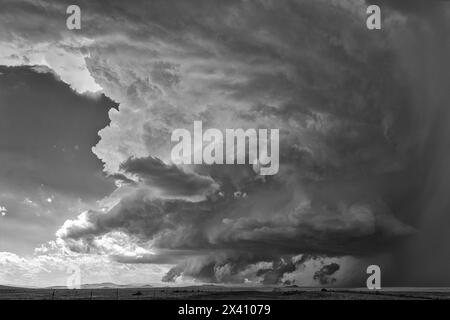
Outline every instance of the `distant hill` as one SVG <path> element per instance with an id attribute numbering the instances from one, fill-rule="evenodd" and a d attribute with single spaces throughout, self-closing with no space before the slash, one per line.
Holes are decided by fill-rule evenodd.
<path id="1" fill-rule="evenodd" d="M 17 289 L 38 289 L 35 287 L 28 287 L 12 286 L 4 285 L 0 285 L 0 290 L 6 290 L 10 289 L 8 290 Z"/>
<path id="2" fill-rule="evenodd" d="M 106 283 L 83 284 L 81 285 L 81 289 L 113 289 L 120 288 L 124 289 L 128 288 L 132 289 L 133 288 L 153 288 L 153 286 L 148 284 L 130 284 L 122 285 L 109 282 L 104 282 Z M 24 289 L 68 289 L 68 287 L 66 286 L 53 286 L 41 288 L 35 287 L 28 287 L 14 286 L 0 285 L 0 290 Z"/>
<path id="3" fill-rule="evenodd" d="M 14 289 L 18 289 L 16 287 L 8 286 L 0 285 L 0 290 Z"/>
<path id="4" fill-rule="evenodd" d="M 81 284 L 81 289 L 150 289 L 173 290 L 184 290 L 207 291 L 224 291 L 243 290 L 241 289 L 250 290 L 254 290 L 269 289 L 272 287 L 262 287 L 230 286 L 226 286 L 218 284 L 202 284 L 198 285 L 176 286 L 163 286 L 160 284 L 141 284 L 137 283 L 127 284 L 118 284 L 110 282 L 101 283 Z M 38 287 L 28 287 L 12 286 L 0 285 L 0 290 L 13 289 L 27 289 L 38 290 L 42 289 L 53 290 L 64 290 L 69 288 L 66 286 L 60 286 Z"/>
<path id="5" fill-rule="evenodd" d="M 153 286 L 149 285 L 131 284 L 123 285 L 107 282 L 105 283 L 87 284 L 83 284 L 81 285 L 81 289 L 101 289 L 130 288 L 150 288 Z M 67 289 L 67 286 L 52 286 L 46 288 L 50 289 Z"/>

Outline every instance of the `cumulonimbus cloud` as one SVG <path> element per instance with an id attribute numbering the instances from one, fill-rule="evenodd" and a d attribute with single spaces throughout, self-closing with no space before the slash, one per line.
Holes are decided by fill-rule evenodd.
<path id="1" fill-rule="evenodd" d="M 436 52 L 440 37 L 448 27 L 448 10 L 430 11 L 432 19 L 411 15 L 397 6 L 386 6 L 383 32 L 370 32 L 365 28 L 366 8 L 364 1 L 254 1 L 168 1 L 138 1 L 130 7 L 118 1 L 104 9 L 88 1 L 80 3 L 87 23 L 81 34 L 90 40 L 80 44 L 90 74 L 108 96 L 120 104 L 119 110 L 110 110 L 111 124 L 99 132 L 101 139 L 92 151 L 103 161 L 105 172 L 126 183 L 114 194 L 120 196 L 115 206 L 105 212 L 93 210 L 65 223 L 57 233 L 58 237 L 75 251 L 96 250 L 96 238 L 119 230 L 155 250 L 174 250 L 177 264 L 165 278 L 170 280 L 183 275 L 204 279 L 243 281 L 258 270 L 294 270 L 298 265 L 279 262 L 302 254 L 365 256 L 387 251 L 415 232 L 421 213 L 411 208 L 429 173 L 423 164 L 440 154 L 446 156 L 442 147 L 430 148 L 430 132 L 439 138 L 445 130 L 440 126 L 430 129 L 436 116 L 443 113 L 439 106 L 448 102 L 442 83 L 446 83 L 448 66 L 441 54 L 436 65 L 426 56 L 437 76 L 429 81 L 433 86 L 420 86 L 417 75 L 427 75 L 415 67 L 423 62 L 415 52 L 420 47 L 411 30 L 421 30 L 419 39 L 429 45 L 430 52 Z M 195 120 L 203 122 L 205 128 L 280 128 L 280 171 L 275 177 L 260 180 L 245 166 L 196 166 L 181 168 L 169 165 L 170 135 L 175 128 L 190 128 Z M 317 271 L 317 282 L 326 281 L 338 269 L 333 265 Z M 132 174 L 143 182 L 135 186 Z M 129 259 L 115 257 L 120 261 L 133 262 Z M 178 253 L 189 252 L 190 259 Z M 432 108 L 422 111 L 421 104 Z M 153 255 L 147 261 L 159 261 Z M 432 41 L 424 40 L 433 33 Z"/>
<path id="2" fill-rule="evenodd" d="M 405 88 L 395 80 L 391 70 L 398 70 L 386 37 L 379 35 L 368 36 L 356 20 L 364 16 L 354 8 L 364 7 L 356 1 L 347 6 L 324 1 L 238 2 L 226 4 L 203 2 L 201 7 L 175 3 L 167 7 L 156 1 L 151 4 L 150 24 L 139 25 L 146 32 L 136 37 L 132 25 L 113 25 L 111 32 L 118 32 L 131 41 L 105 37 L 89 46 L 88 68 L 105 93 L 120 103 L 120 111 L 110 111 L 111 125 L 100 131 L 101 140 L 93 150 L 104 163 L 108 174 L 134 174 L 153 190 L 162 189 L 166 195 L 163 200 L 138 188 L 124 197 L 107 213 L 91 212 L 62 228 L 58 235 L 77 250 L 92 246 L 92 238 L 118 230 L 128 233 L 158 249 L 189 250 L 204 258 L 193 264 L 180 262 L 167 279 L 183 274 L 201 278 L 204 270 L 221 270 L 228 263 L 248 265 L 261 262 L 278 261 L 282 256 L 315 253 L 331 255 L 360 254 L 369 250 L 379 250 L 395 239 L 412 234 L 413 229 L 396 216 L 382 190 L 385 184 L 395 186 L 406 165 L 401 139 L 405 126 L 400 117 L 404 110 L 400 103 L 406 94 Z M 189 128 L 195 120 L 202 120 L 205 126 L 218 128 L 257 127 L 280 128 L 280 174 L 262 182 L 243 168 L 195 166 L 191 174 L 168 163 L 170 148 L 170 132 L 176 128 Z M 178 195 L 192 196 L 212 189 L 205 200 L 169 199 Z M 194 23 L 185 12 L 209 12 Z M 312 21 L 334 21 L 332 26 Z M 240 191 L 247 197 L 236 198 Z M 175 17 L 181 23 L 171 23 Z"/>
<path id="3" fill-rule="evenodd" d="M 161 190 L 164 193 L 170 196 L 190 196 L 211 193 L 217 189 L 218 189 L 218 185 L 209 177 L 199 175 L 195 173 L 188 173 L 174 165 L 167 165 L 159 159 L 150 156 L 143 158 L 131 158 L 122 163 L 120 167 L 121 170 L 129 174 L 134 175 L 145 184 Z"/>

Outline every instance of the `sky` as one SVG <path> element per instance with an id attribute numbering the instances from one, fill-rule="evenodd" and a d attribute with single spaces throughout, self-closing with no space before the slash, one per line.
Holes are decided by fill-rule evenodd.
<path id="1" fill-rule="evenodd" d="M 449 164 L 450 38 L 450 4 L 443 1 L 281 0 L 107 1 L 76 1 L 81 10 L 81 30 L 66 29 L 67 8 L 72 2 L 44 0 L 0 0 L 0 263 L 0 284 L 27 286 L 65 285 L 69 266 L 79 265 L 83 283 L 112 282 L 119 284 L 179 285 L 209 283 L 236 285 L 365 286 L 366 268 L 373 263 L 381 267 L 383 286 L 450 286 L 450 238 Z M 194 121 L 202 121 L 204 128 L 274 128 L 280 130 L 280 169 L 276 175 L 260 177 L 247 165 L 176 165 L 171 162 L 171 132 L 178 128 L 192 129 Z M 382 30 L 366 29 L 367 5 L 378 4 L 382 12 Z"/>

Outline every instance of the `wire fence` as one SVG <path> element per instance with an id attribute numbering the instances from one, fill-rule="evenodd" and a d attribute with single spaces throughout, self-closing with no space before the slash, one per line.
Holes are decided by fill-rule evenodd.
<path id="1" fill-rule="evenodd" d="M 194 298 L 208 293 L 205 291 L 192 289 L 192 290 L 157 288 L 147 289 L 140 289 L 117 288 L 113 289 L 50 289 L 45 291 L 41 290 L 26 290 L 21 292 L 17 290 L 10 295 L 17 298 L 32 299 L 34 297 L 38 299 L 63 300 L 156 300 L 179 299 Z"/>

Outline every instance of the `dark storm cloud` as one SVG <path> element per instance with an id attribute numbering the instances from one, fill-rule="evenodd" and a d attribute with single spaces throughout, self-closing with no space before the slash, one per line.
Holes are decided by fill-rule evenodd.
<path id="1" fill-rule="evenodd" d="M 214 182 L 211 178 L 192 173 L 188 173 L 179 168 L 175 165 L 168 165 L 161 161 L 160 159 L 149 156 L 144 158 L 131 158 L 120 165 L 120 169 L 127 173 L 135 175 L 146 184 L 162 190 L 168 195 L 177 196 L 189 196 L 203 194 L 210 192 L 214 189 Z"/>
<path id="2" fill-rule="evenodd" d="M 192 251 L 186 250 L 179 250 L 181 251 L 173 250 L 161 250 L 156 254 L 144 254 L 137 256 L 115 255 L 111 255 L 110 258 L 114 261 L 131 264 L 175 264 L 188 257 L 193 256 L 191 255 L 197 253 Z"/>
<path id="3" fill-rule="evenodd" d="M 161 243 L 160 248 L 177 248 L 202 247 L 205 240 L 203 235 L 197 232 L 207 220 L 206 218 L 211 208 L 208 203 L 198 203 L 176 200 L 147 199 L 144 191 L 138 194 L 122 199 L 120 203 L 110 210 L 108 214 L 92 211 L 86 212 L 76 220 L 67 222 L 58 232 L 59 237 L 69 240 L 92 240 L 94 236 L 102 235 L 117 229 L 130 235 L 136 236 L 143 240 L 154 240 Z M 84 245 L 89 243 L 83 243 L 79 250 L 84 250 Z M 83 221 L 87 224 L 78 223 Z"/>
<path id="4" fill-rule="evenodd" d="M 406 247 L 400 247 L 395 253 L 395 267 L 389 280 L 396 284 L 435 285 L 448 285 L 450 281 L 447 270 L 450 264 L 448 227 L 449 219 L 448 212 L 450 205 L 448 195 L 450 171 L 447 164 L 450 158 L 449 147 L 449 122 L 450 116 L 448 107 L 450 99 L 449 82 L 450 84 L 450 63 L 448 57 L 450 53 L 450 44 L 448 36 L 450 29 L 450 2 L 440 2 L 438 7 L 417 19 L 409 19 L 407 25 L 397 33 L 398 44 L 397 52 L 401 60 L 401 65 L 406 71 L 410 87 L 410 100 L 411 136 L 404 139 L 414 147 L 411 153 L 411 172 L 415 177 L 416 188 L 409 199 L 407 209 L 414 218 L 420 232 Z"/>
<path id="5" fill-rule="evenodd" d="M 242 255 L 237 254 L 223 255 L 215 253 L 208 256 L 203 256 L 185 259 L 169 270 L 162 280 L 165 282 L 175 282 L 179 277 L 192 278 L 209 283 L 242 283 L 249 276 L 261 278 L 261 273 L 267 273 L 273 269 L 271 263 L 256 263 L 260 257 L 242 254 Z"/>
<path id="6" fill-rule="evenodd" d="M 82 240 L 106 234 L 117 229 L 130 235 L 137 236 L 146 241 L 153 240 L 155 246 L 162 249 L 176 248 L 181 249 L 195 248 L 199 250 L 214 248 L 220 249 L 264 251 L 268 254 L 287 253 L 293 254 L 297 251 L 321 251 L 332 254 L 343 254 L 361 251 L 376 244 L 381 245 L 386 240 L 410 233 L 411 229 L 397 221 L 385 213 L 362 206 L 354 206 L 347 208 L 328 209 L 311 206 L 299 209 L 294 208 L 286 215 L 274 211 L 283 201 L 290 201 L 290 195 L 282 195 L 288 192 L 285 187 L 279 190 L 235 200 L 231 198 L 193 202 L 182 200 L 168 200 L 147 198 L 144 190 L 125 198 L 107 213 L 90 211 L 63 226 L 59 234 L 64 239 Z M 263 200 L 269 194 L 273 194 L 273 199 Z"/>
<path id="7" fill-rule="evenodd" d="M 62 227 L 58 235 L 77 251 L 94 248 L 93 238 L 118 230 L 131 234 L 159 249 L 193 250 L 203 257 L 180 262 L 167 276 L 168 280 L 184 275 L 217 281 L 245 279 L 237 276 L 252 264 L 269 261 L 274 264 L 263 281 L 279 283 L 284 274 L 295 269 L 293 262 L 282 263 L 281 257 L 307 253 L 333 256 L 374 254 L 387 249 L 413 233 L 414 216 L 405 205 L 418 183 L 411 174 L 411 151 L 415 144 L 406 139 L 411 131 L 410 88 L 387 33 L 369 33 L 365 27 L 365 7 L 363 2 L 341 5 L 323 1 L 244 1 L 222 2 L 199 1 L 194 4 L 156 1 L 145 5 L 107 7 L 119 18 L 108 24 L 109 15 L 94 29 L 86 28 L 88 35 L 115 33 L 129 39 L 126 43 L 105 40 L 86 47 L 90 54 L 87 63 L 92 75 L 111 97 L 121 103 L 121 111 L 112 114 L 112 125 L 99 132 L 102 138 L 93 151 L 104 161 L 107 173 L 135 174 L 151 187 L 164 188 L 165 194 L 192 194 L 211 184 L 197 184 L 197 177 L 167 164 L 170 132 L 175 128 L 189 127 L 193 120 L 203 120 L 206 125 L 219 128 L 248 127 L 280 128 L 281 160 L 279 175 L 258 181 L 243 168 L 212 167 L 198 166 L 192 169 L 199 174 L 211 177 L 220 187 L 220 192 L 199 202 L 154 199 L 141 190 L 133 196 L 122 199 L 117 206 L 105 214 L 92 211 Z M 86 18 L 93 23 L 98 13 L 93 5 Z M 245 191 L 247 197 L 233 197 Z"/>
<path id="8" fill-rule="evenodd" d="M 320 284 L 325 285 L 331 284 L 337 280 L 331 276 L 337 272 L 340 268 L 339 264 L 335 263 L 331 263 L 322 267 L 320 270 L 316 271 L 313 277 L 314 279 L 319 281 Z"/>
<path id="9" fill-rule="evenodd" d="M 439 9 L 449 5 L 448 0 L 372 0 L 366 1 L 368 5 L 372 4 L 376 4 L 383 8 L 390 8 L 400 12 L 408 14 L 420 15 L 426 15 L 431 12 Z"/>
<path id="10" fill-rule="evenodd" d="M 267 194 L 253 193 L 245 198 L 235 199 L 227 197 L 195 202 L 180 200 L 149 199 L 144 191 L 126 198 L 107 213 L 90 211 L 83 214 L 76 220 L 67 221 L 57 234 L 71 250 L 78 252 L 94 252 L 98 249 L 94 240 L 99 237 L 115 231 L 120 231 L 138 239 L 138 243 L 151 243 L 154 249 L 168 250 L 159 259 L 158 255 L 139 258 L 121 258 L 117 261 L 158 263 L 162 261 L 181 261 L 183 257 L 179 252 L 186 251 L 184 256 L 194 256 L 178 263 L 164 279 L 169 281 L 181 275 L 213 282 L 242 282 L 245 278 L 239 275 L 251 265 L 261 262 L 275 260 L 274 266 L 264 271 L 257 270 L 264 283 L 279 283 L 284 274 L 295 271 L 300 262 L 287 262 L 280 260 L 284 256 L 288 257 L 303 252 L 313 252 L 333 256 L 379 250 L 412 231 L 383 212 L 372 212 L 366 207 L 335 208 L 335 210 L 346 210 L 340 213 L 309 206 L 301 209 L 288 208 L 292 196 L 286 188 L 278 185 L 275 190 L 268 187 Z M 224 267 L 228 270 L 227 276 L 221 273 Z M 291 212 L 277 213 L 284 210 L 292 210 Z"/>
<path id="11" fill-rule="evenodd" d="M 419 233 L 404 245 L 393 248 L 392 268 L 385 275 L 385 281 L 393 285 L 443 286 L 450 284 L 450 279 L 447 271 L 450 264 L 448 245 L 448 228 L 449 218 L 447 213 L 450 207 L 447 194 L 449 177 L 448 162 L 450 155 L 448 151 L 449 139 L 448 125 L 449 117 L 448 107 L 450 99 L 448 84 L 450 80 L 450 64 L 448 58 L 450 51 L 450 45 L 448 35 L 450 31 L 450 1 L 385 1 L 366 1 L 381 4 L 382 10 L 389 9 L 388 13 L 400 14 L 406 21 L 401 28 L 391 27 L 390 35 L 394 41 L 392 49 L 404 74 L 404 80 L 408 85 L 407 98 L 404 103 L 408 106 L 403 115 L 403 120 L 398 120 L 396 126 L 403 125 L 409 135 L 401 134 L 398 142 L 408 149 L 408 170 L 410 177 L 401 179 L 410 187 L 397 190 L 393 195 L 393 205 L 404 219 L 416 225 Z"/>
<path id="12" fill-rule="evenodd" d="M 308 260 L 314 258 L 313 256 L 306 254 L 301 257 L 301 258 L 297 260 L 289 259 L 290 258 L 285 259 L 281 259 L 273 262 L 273 264 L 270 268 L 264 269 L 259 269 L 257 275 L 259 276 L 263 276 L 262 284 L 271 285 L 281 284 L 282 279 L 285 274 L 294 272 L 301 265 Z"/>
<path id="13" fill-rule="evenodd" d="M 189 251 L 191 256 L 178 263 L 165 278 L 170 281 L 184 275 L 208 281 L 245 281 L 249 270 L 259 270 L 260 280 L 276 283 L 297 267 L 289 258 L 300 253 L 337 256 L 346 254 L 371 258 L 383 252 L 398 257 L 397 267 L 386 272 L 387 283 L 402 276 L 408 281 L 450 279 L 446 274 L 449 264 L 446 227 L 448 207 L 448 124 L 449 42 L 448 10 L 443 3 L 411 1 L 380 1 L 385 19 L 381 32 L 367 30 L 365 24 L 367 4 L 362 1 L 298 1 L 136 1 L 130 6 L 114 0 L 104 7 L 101 2 L 85 1 L 80 3 L 84 11 L 84 27 L 79 34 L 94 40 L 82 45 L 90 73 L 110 97 L 121 103 L 121 110 L 110 112 L 111 124 L 99 132 L 101 139 L 92 151 L 105 163 L 105 172 L 128 183 L 120 174 L 133 174 L 142 178 L 149 189 L 163 188 L 166 194 L 190 194 L 189 189 L 201 191 L 213 182 L 199 183 L 196 176 L 169 165 L 170 133 L 175 128 L 188 128 L 195 119 L 215 128 L 280 128 L 280 172 L 274 177 L 259 179 L 243 168 L 197 166 L 191 169 L 197 174 L 211 177 L 221 188 L 200 202 L 160 198 L 138 185 L 107 212 L 88 211 L 76 219 L 67 221 L 57 234 L 75 252 L 96 251 L 96 238 L 117 231 L 123 232 L 156 249 Z M 13 28 L 1 30 L 12 39 L 12 29 L 25 38 L 30 25 L 21 21 L 10 21 Z M 36 11 L 44 8 L 56 18 L 58 10 L 48 1 L 41 1 L 39 8 L 24 9 L 32 20 Z M 317 281 L 333 279 L 336 267 L 328 264 L 317 272 Z M 404 247 L 407 236 L 418 242 Z M 149 256 L 139 261 L 158 261 L 157 257 Z M 37 39 L 43 38 L 37 29 L 31 35 Z"/>
<path id="14" fill-rule="evenodd" d="M 30 38 L 37 40 L 61 40 L 61 31 L 65 31 L 61 27 L 60 23 L 56 17 L 66 10 L 56 2 L 46 2 L 24 1 L 4 0 L 2 3 L 3 10 L 0 14 L 0 23 L 3 25 L 10 25 L 10 28 L 2 28 L 0 31 L 0 39 L 10 41 L 14 41 L 14 34 L 21 37 Z M 35 27 L 40 24 L 40 28 Z"/>

